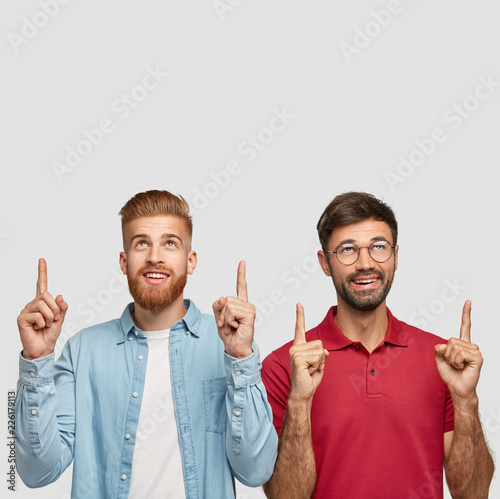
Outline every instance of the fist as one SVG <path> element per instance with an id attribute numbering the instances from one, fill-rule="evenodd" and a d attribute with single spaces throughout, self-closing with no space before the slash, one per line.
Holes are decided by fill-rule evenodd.
<path id="1" fill-rule="evenodd" d="M 305 326 L 304 311 L 301 304 L 297 304 L 296 311 L 296 318 L 295 335 L 293 344 L 289 351 L 291 363 L 291 385 L 289 397 L 304 401 L 312 401 L 312 398 L 323 377 L 326 360 L 330 353 L 323 346 L 321 340 L 307 342 L 305 334 Z"/>
<path id="2" fill-rule="evenodd" d="M 245 272 L 245 262 L 241 261 L 238 266 L 237 281 L 237 297 L 222 297 L 213 304 L 213 310 L 217 325 L 219 335 L 223 342 L 227 354 L 235 358 L 240 359 L 246 358 L 253 353 L 252 344 L 254 332 L 254 325 L 256 314 L 255 307 L 248 302 L 246 275 Z"/>
<path id="3" fill-rule="evenodd" d="M 36 286 L 36 298 L 27 304 L 18 317 L 17 322 L 23 347 L 23 352 L 22 354 L 25 359 L 31 360 L 49 355 L 54 351 L 56 341 L 60 334 L 63 322 L 68 308 L 68 305 L 60 294 L 54 299 L 51 294 L 47 292 L 47 266 L 44 259 L 40 259 L 38 266 L 38 278 Z"/>

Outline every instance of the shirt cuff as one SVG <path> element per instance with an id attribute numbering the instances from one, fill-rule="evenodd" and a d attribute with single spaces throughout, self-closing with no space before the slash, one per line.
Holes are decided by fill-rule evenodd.
<path id="1" fill-rule="evenodd" d="M 53 381 L 53 370 L 55 358 L 55 354 L 54 352 L 47 356 L 32 360 L 26 360 L 20 353 L 19 362 L 19 378 L 21 383 L 28 388 L 35 388 L 38 386 L 49 384 Z"/>
<path id="2" fill-rule="evenodd" d="M 238 360 L 224 352 L 224 361 L 225 365 L 227 382 L 235 386 L 235 388 L 243 388 L 250 384 L 254 384 L 258 382 L 260 378 L 260 366 L 257 352 L 254 350 L 251 355 L 243 359 Z"/>

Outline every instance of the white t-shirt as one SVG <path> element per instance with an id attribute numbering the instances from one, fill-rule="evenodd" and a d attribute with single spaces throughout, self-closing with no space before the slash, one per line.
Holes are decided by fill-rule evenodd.
<path id="1" fill-rule="evenodd" d="M 162 331 L 144 331 L 149 348 L 144 389 L 133 456 L 129 499 L 186 499 L 183 473 L 181 451 L 174 408 L 171 384 L 169 356 L 170 336 L 170 330 Z"/>

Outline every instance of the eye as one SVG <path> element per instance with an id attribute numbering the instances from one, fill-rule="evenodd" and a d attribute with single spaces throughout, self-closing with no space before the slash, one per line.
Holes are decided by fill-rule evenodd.
<path id="1" fill-rule="evenodd" d="M 377 251 L 382 251 L 386 250 L 388 246 L 388 242 L 384 241 L 379 241 L 372 244 L 372 250 Z"/>
<path id="2" fill-rule="evenodd" d="M 138 241 L 136 246 L 139 247 L 145 247 L 147 246 L 147 242 L 143 240 L 139 240 L 141 241 Z"/>
<path id="3" fill-rule="evenodd" d="M 169 240 L 166 242 L 166 246 L 169 247 L 174 248 L 176 245 L 175 241 L 171 240 Z"/>
<path id="4" fill-rule="evenodd" d="M 348 255 L 356 252 L 356 247 L 353 245 L 342 245 L 337 251 L 341 253 L 341 254 Z"/>

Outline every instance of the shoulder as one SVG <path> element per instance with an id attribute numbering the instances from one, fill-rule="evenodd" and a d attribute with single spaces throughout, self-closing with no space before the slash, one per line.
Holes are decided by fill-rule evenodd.
<path id="1" fill-rule="evenodd" d="M 88 343 L 99 344 L 106 342 L 110 339 L 116 339 L 118 333 L 122 333 L 120 319 L 114 319 L 112 320 L 87 327 L 79 331 L 67 340 L 67 344 L 72 348 L 78 347 Z"/>
<path id="2" fill-rule="evenodd" d="M 398 336 L 408 339 L 408 345 L 413 345 L 425 347 L 430 345 L 434 346 L 440 343 L 446 343 L 447 340 L 437 335 L 413 326 L 392 316 L 394 330 Z"/>
<path id="3" fill-rule="evenodd" d="M 197 320 L 198 324 L 197 324 L 203 331 L 208 330 L 217 330 L 216 326 L 215 317 L 212 315 L 204 313 L 200 313 Z"/>

